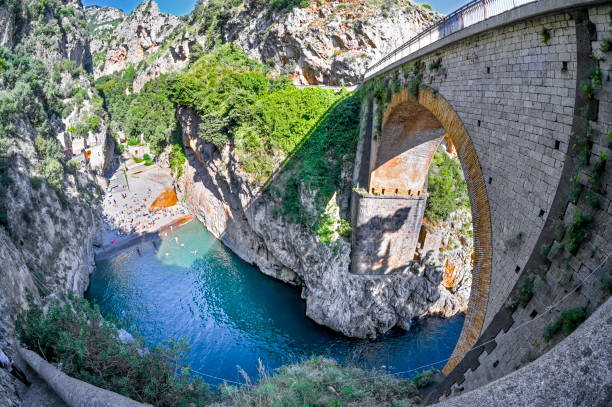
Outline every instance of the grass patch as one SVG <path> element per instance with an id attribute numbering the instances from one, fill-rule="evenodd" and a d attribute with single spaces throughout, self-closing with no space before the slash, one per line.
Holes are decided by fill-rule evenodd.
<path id="1" fill-rule="evenodd" d="M 230 399 L 226 405 L 239 406 L 259 406 L 263 407 L 282 406 L 406 406 L 414 404 L 413 400 L 418 394 L 412 382 L 408 380 L 401 380 L 388 376 L 376 371 L 370 371 L 352 367 L 343 366 L 330 359 L 319 357 L 314 357 L 304 362 L 282 367 L 272 376 L 269 376 L 261 370 L 261 378 L 255 387 L 250 390 L 244 387 L 240 388 L 226 386 L 221 392 Z"/>

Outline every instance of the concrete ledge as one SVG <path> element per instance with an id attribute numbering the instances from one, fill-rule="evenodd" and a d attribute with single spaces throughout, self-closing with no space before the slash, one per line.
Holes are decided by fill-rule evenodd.
<path id="1" fill-rule="evenodd" d="M 468 393 L 445 400 L 435 405 L 464 407 L 469 406 L 560 406 L 609 406 L 612 399 L 612 298 L 609 298 L 594 314 L 575 331 L 547 353 L 528 365 L 504 377 Z"/>
<path id="2" fill-rule="evenodd" d="M 63 373 L 33 352 L 23 348 L 19 348 L 19 354 L 28 364 L 53 390 L 68 406 L 73 407 L 152 407 L 151 405 L 140 403 L 126 397 L 73 378 Z"/>

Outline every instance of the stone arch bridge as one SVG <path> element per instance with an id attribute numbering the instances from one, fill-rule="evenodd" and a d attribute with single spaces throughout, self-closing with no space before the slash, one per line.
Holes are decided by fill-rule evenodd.
<path id="1" fill-rule="evenodd" d="M 592 80 L 592 67 L 599 62 L 593 57 L 594 45 L 611 32 L 605 21 L 611 2 L 566 0 L 513 1 L 486 0 L 473 2 L 369 69 L 362 85 L 371 90 L 362 107 L 363 116 L 353 185 L 362 193 L 354 193 L 352 203 L 353 229 L 352 272 L 361 274 L 388 273 L 404 265 L 413 255 L 425 207 L 427 170 L 435 151 L 443 140 L 455 148 L 462 164 L 472 206 L 475 248 L 472 292 L 462 333 L 453 355 L 443 371 L 452 378 L 454 369 L 488 329 L 497 332 L 509 326 L 503 306 L 524 272 L 544 260 L 540 249 L 566 214 L 570 181 L 575 173 L 573 135 L 585 134 L 584 120 L 598 121 L 603 132 L 612 122 L 610 108 L 582 91 L 583 84 Z M 365 227 L 372 218 L 394 216 L 399 226 L 372 240 L 373 231 Z M 608 151 L 602 136 L 594 144 Z M 609 74 L 601 80 L 606 89 Z M 602 25 L 592 22 L 598 14 Z M 611 212 L 603 212 L 610 222 Z"/>

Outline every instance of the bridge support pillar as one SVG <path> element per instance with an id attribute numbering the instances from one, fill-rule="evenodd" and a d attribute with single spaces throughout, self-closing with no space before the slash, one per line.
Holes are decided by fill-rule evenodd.
<path id="1" fill-rule="evenodd" d="M 355 193 L 353 197 L 354 201 L 353 222 L 351 272 L 357 274 L 386 274 L 406 268 L 413 259 L 420 231 L 426 203 L 426 194 L 416 197 L 394 196 L 363 196 Z"/>

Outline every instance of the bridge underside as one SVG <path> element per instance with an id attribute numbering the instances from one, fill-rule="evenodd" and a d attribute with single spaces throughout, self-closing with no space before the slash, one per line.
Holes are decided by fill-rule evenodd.
<path id="1" fill-rule="evenodd" d="M 386 274 L 402 270 L 409 266 L 414 257 L 425 211 L 427 196 L 427 176 L 432 159 L 446 132 L 439 120 L 427 109 L 415 101 L 408 101 L 395 107 L 382 123 L 380 136 L 372 140 L 371 153 L 367 161 L 369 165 L 368 196 L 355 196 L 355 216 L 353 220 L 353 256 L 351 264 L 351 271 L 356 274 Z"/>
<path id="2" fill-rule="evenodd" d="M 369 184 L 369 190 L 370 194 L 409 196 L 420 196 L 425 190 L 428 170 L 435 152 L 446 133 L 442 125 L 433 114 L 416 102 L 408 102 L 396 107 L 383 123 L 381 135 L 376 141 L 373 163 Z"/>

